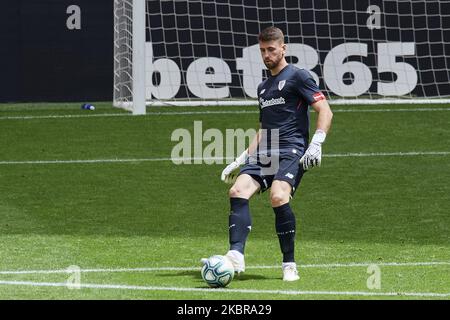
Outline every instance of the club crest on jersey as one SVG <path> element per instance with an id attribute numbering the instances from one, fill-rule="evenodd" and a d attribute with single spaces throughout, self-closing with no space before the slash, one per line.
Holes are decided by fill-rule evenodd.
<path id="1" fill-rule="evenodd" d="M 283 80 L 278 83 L 278 87 L 279 91 L 281 91 L 285 85 L 286 81 L 287 80 Z"/>

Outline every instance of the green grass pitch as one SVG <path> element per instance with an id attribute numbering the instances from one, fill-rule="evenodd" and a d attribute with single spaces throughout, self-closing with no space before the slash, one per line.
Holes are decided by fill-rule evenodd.
<path id="1" fill-rule="evenodd" d="M 274 220 L 267 193 L 255 196 L 251 203 L 253 226 L 246 248 L 247 271 L 222 290 L 209 289 L 200 277 L 199 258 L 216 254 L 224 254 L 228 247 L 228 186 L 219 180 L 224 164 L 175 165 L 169 159 L 176 142 L 171 141 L 171 133 L 179 127 L 193 132 L 194 121 L 203 121 L 203 129 L 257 128 L 258 116 L 254 107 L 151 108 L 146 116 L 131 116 L 102 102 L 95 111 L 81 111 L 78 104 L 0 105 L 0 299 L 349 299 L 450 299 L 450 107 L 446 105 L 333 106 L 334 122 L 323 149 L 322 167 L 306 174 L 292 203 L 298 226 L 296 254 L 301 280 L 294 283 L 283 283 L 280 267 L 281 256 L 275 231 Z M 79 276 L 64 271 L 70 266 L 78 266 L 82 271 Z M 69 288 L 66 283 L 76 283 L 79 278 L 80 288 Z M 314 128 L 316 119 L 313 112 L 310 117 Z M 229 113 L 209 113 L 205 111 L 225 111 Z M 110 160 L 93 162 L 85 160 Z"/>

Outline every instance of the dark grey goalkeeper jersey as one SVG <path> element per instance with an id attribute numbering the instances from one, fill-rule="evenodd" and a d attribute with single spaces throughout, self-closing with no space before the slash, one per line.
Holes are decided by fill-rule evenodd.
<path id="1" fill-rule="evenodd" d="M 263 141 L 265 138 L 267 142 L 267 149 L 274 153 L 278 148 L 280 153 L 290 152 L 294 149 L 303 154 L 308 146 L 309 136 L 309 119 L 308 106 L 325 98 L 310 73 L 306 70 L 298 68 L 292 65 L 288 65 L 275 76 L 270 76 L 259 85 L 257 90 L 259 102 L 261 127 L 263 129 Z M 278 139 L 275 137 L 277 132 L 272 129 L 278 129 Z M 264 152 L 264 145 L 258 152 Z M 278 146 L 272 141 L 278 141 Z M 264 134 L 267 131 L 267 138 Z"/>

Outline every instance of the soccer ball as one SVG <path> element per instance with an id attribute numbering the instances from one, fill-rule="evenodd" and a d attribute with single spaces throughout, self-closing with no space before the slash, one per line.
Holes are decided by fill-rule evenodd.
<path id="1" fill-rule="evenodd" d="M 201 275 L 203 279 L 209 286 L 214 288 L 221 287 L 226 287 L 232 280 L 234 276 L 234 268 L 230 260 L 224 256 L 218 255 L 214 255 L 207 259 L 201 270 Z"/>

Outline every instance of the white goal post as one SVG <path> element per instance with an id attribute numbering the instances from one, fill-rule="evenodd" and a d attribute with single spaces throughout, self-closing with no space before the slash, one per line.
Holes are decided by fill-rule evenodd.
<path id="1" fill-rule="evenodd" d="M 450 103 L 450 2 L 442 0 L 336 0 L 324 1 L 302 0 L 252 0 L 248 1 L 228 0 L 114 0 L 114 105 L 130 110 L 135 114 L 144 114 L 147 106 L 176 105 L 257 105 L 256 88 L 267 74 L 259 53 L 257 37 L 262 28 L 273 25 L 283 29 L 288 47 L 287 56 L 288 62 L 310 71 L 329 100 L 334 104 L 431 103 Z"/>
<path id="2" fill-rule="evenodd" d="M 145 35 L 146 29 L 146 0 L 114 0 L 114 87 L 113 102 L 114 106 L 123 108 L 129 110 L 138 115 L 146 113 L 145 78 L 145 45 L 146 39 Z"/>

